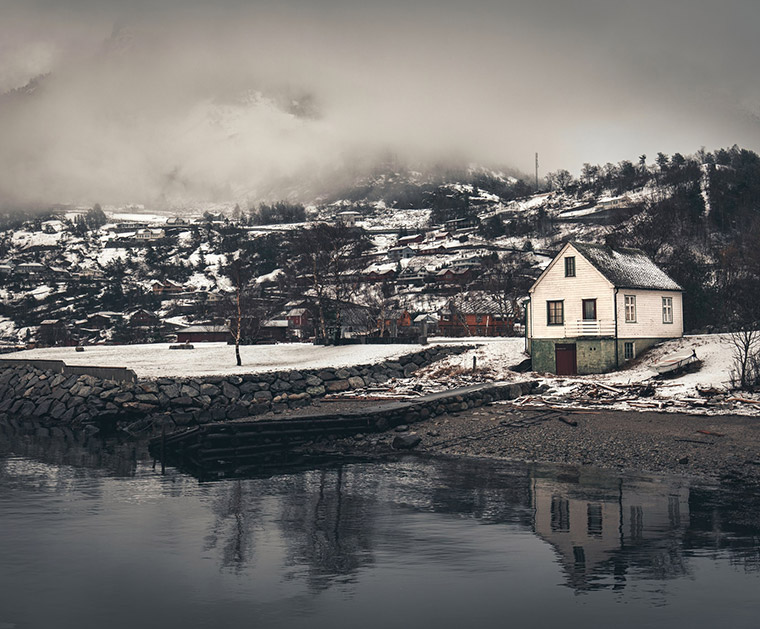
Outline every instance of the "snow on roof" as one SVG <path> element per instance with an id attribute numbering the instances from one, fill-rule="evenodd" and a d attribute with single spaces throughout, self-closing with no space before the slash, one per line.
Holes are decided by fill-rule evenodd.
<path id="1" fill-rule="evenodd" d="M 413 321 L 416 323 L 427 322 L 437 322 L 439 318 L 433 314 L 420 314 L 415 317 Z"/>
<path id="2" fill-rule="evenodd" d="M 276 327 L 274 328 L 283 327 L 288 327 L 289 323 L 286 319 L 271 319 L 262 322 L 262 327 L 269 328 Z"/>
<path id="3" fill-rule="evenodd" d="M 279 268 L 267 274 L 258 277 L 255 281 L 256 284 L 268 283 L 269 282 L 276 282 L 281 276 L 285 275 L 284 269 Z"/>
<path id="4" fill-rule="evenodd" d="M 503 304 L 484 292 L 477 293 L 471 293 L 457 296 L 448 302 L 447 309 L 453 307 L 462 314 L 493 315 L 511 314 L 512 310 L 511 303 L 505 300 Z"/>
<path id="5" fill-rule="evenodd" d="M 632 288 L 658 290 L 683 291 L 682 287 L 673 280 L 640 250 L 628 248 L 620 248 L 613 250 L 610 246 L 585 243 L 571 242 L 572 246 L 578 251 L 617 288 Z"/>
<path id="6" fill-rule="evenodd" d="M 193 325 L 182 328 L 178 330 L 178 333 L 206 333 L 229 332 L 228 328 L 222 325 L 210 324 L 204 325 Z"/>

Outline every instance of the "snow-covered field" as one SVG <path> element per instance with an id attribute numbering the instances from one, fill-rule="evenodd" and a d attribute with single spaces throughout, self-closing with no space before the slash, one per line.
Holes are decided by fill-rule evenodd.
<path id="1" fill-rule="evenodd" d="M 629 367 L 616 372 L 581 376 L 559 376 L 551 374 L 517 373 L 509 369 L 527 357 L 524 351 L 525 341 L 521 338 L 474 338 L 449 341 L 478 343 L 480 347 L 460 355 L 450 357 L 415 373 L 413 377 L 392 384 L 390 393 L 413 394 L 436 391 L 483 381 L 515 381 L 536 378 L 550 389 L 544 394 L 535 398 L 533 402 L 550 405 L 584 405 L 589 386 L 600 384 L 612 388 L 602 390 L 606 394 L 600 402 L 605 408 L 617 410 L 662 410 L 711 414 L 730 413 L 756 415 L 760 413 L 760 405 L 740 401 L 735 398 L 760 400 L 756 394 L 731 392 L 729 380 L 733 362 L 733 349 L 728 335 L 694 335 L 668 341 L 646 353 Z M 652 365 L 664 357 L 684 350 L 695 351 L 702 364 L 698 371 L 681 374 L 671 378 L 659 379 Z M 697 388 L 722 390 L 728 402 L 705 406 Z M 638 399 L 625 388 L 631 385 L 651 384 L 655 387 L 655 396 Z M 477 370 L 473 373 L 473 357 L 477 358 Z M 612 393 L 617 387 L 619 395 Z"/>
<path id="2" fill-rule="evenodd" d="M 343 367 L 380 362 L 419 350 L 419 345 L 353 345 L 325 347 L 299 343 L 264 345 L 240 346 L 242 366 L 236 366 L 234 346 L 223 343 L 196 343 L 193 350 L 170 350 L 168 344 L 92 346 L 86 347 L 84 352 L 76 352 L 74 348 L 42 348 L 15 353 L 13 359 L 52 359 L 63 360 L 66 364 L 127 367 L 134 370 L 139 377 L 182 377 L 250 373 L 281 370 L 316 369 L 331 367 Z"/>
<path id="3" fill-rule="evenodd" d="M 729 381 L 734 355 L 728 335 L 696 335 L 666 342 L 648 352 L 628 368 L 608 374 L 577 376 L 558 376 L 550 374 L 516 373 L 509 368 L 526 359 L 524 338 L 492 338 L 430 339 L 433 344 L 476 344 L 477 348 L 456 356 L 452 356 L 420 370 L 410 377 L 375 388 L 375 394 L 392 396 L 438 391 L 483 381 L 511 381 L 537 378 L 551 389 L 541 397 L 544 404 L 579 402 L 590 384 L 616 388 L 653 382 L 656 395 L 642 399 L 647 404 L 661 405 L 662 410 L 758 414 L 760 405 L 736 402 L 717 408 L 705 409 L 692 402 L 701 399 L 697 387 L 725 390 L 730 398 Z M 306 344 L 285 344 L 241 346 L 242 367 L 236 367 L 233 346 L 221 343 L 196 343 L 194 351 L 170 350 L 167 344 L 86 347 L 85 352 L 75 352 L 74 348 L 49 348 L 29 350 L 13 354 L 13 358 L 60 359 L 71 365 L 122 366 L 133 369 L 139 377 L 183 377 L 350 366 L 380 362 L 419 350 L 416 345 L 356 345 L 323 347 Z M 663 357 L 683 350 L 694 350 L 703 364 L 698 371 L 663 380 L 652 380 L 657 375 L 651 366 Z M 613 396 L 603 401 L 606 408 L 621 410 L 645 410 L 626 394 L 617 399 Z M 742 393 L 744 399 L 758 397 Z M 478 367 L 473 374 L 473 357 Z"/>

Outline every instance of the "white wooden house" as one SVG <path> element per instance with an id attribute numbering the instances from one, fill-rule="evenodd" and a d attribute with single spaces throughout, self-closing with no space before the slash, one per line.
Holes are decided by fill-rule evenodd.
<path id="1" fill-rule="evenodd" d="M 682 288 L 650 260 L 642 251 L 635 249 L 613 249 L 607 246 L 582 243 L 567 243 L 529 290 L 526 333 L 534 371 L 549 372 L 566 375 L 604 372 L 616 369 L 655 343 L 683 335 Z"/>

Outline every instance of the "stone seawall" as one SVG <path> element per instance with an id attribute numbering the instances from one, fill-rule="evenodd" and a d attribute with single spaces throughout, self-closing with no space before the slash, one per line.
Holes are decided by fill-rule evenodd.
<path id="1" fill-rule="evenodd" d="M 342 368 L 327 368 L 318 370 L 284 371 L 208 377 L 142 379 L 135 382 L 110 380 L 89 375 L 65 374 L 30 364 L 0 365 L 0 420 L 10 418 L 30 418 L 75 426 L 107 421 L 118 423 L 132 432 L 141 432 L 162 427 L 172 428 L 254 416 L 271 411 L 279 412 L 311 404 L 312 399 L 326 395 L 383 383 L 393 378 L 409 377 L 418 369 L 450 355 L 463 353 L 475 346 L 434 346 L 405 355 L 393 361 Z"/>

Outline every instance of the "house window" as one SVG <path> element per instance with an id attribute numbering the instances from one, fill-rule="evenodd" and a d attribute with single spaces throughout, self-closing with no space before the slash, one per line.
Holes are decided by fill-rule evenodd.
<path id="1" fill-rule="evenodd" d="M 564 319 L 563 301 L 547 301 L 547 325 L 563 325 Z"/>
<path id="2" fill-rule="evenodd" d="M 625 295 L 625 323 L 636 323 L 636 295 Z"/>
<path id="3" fill-rule="evenodd" d="M 625 360 L 632 360 L 635 356 L 635 346 L 634 342 L 624 342 L 624 356 Z"/>
<path id="4" fill-rule="evenodd" d="M 583 320 L 596 320 L 596 299 L 583 299 L 582 302 L 582 306 Z"/>
<path id="5" fill-rule="evenodd" d="M 575 257 L 570 256 L 564 258 L 565 266 L 565 277 L 575 277 L 576 275 L 575 261 Z"/>
<path id="6" fill-rule="evenodd" d="M 570 531 L 570 524 L 569 501 L 561 496 L 555 495 L 552 497 L 550 511 L 550 525 L 552 531 Z"/>
<path id="7" fill-rule="evenodd" d="M 663 323 L 668 324 L 673 324 L 673 297 L 662 297 L 662 309 Z"/>

